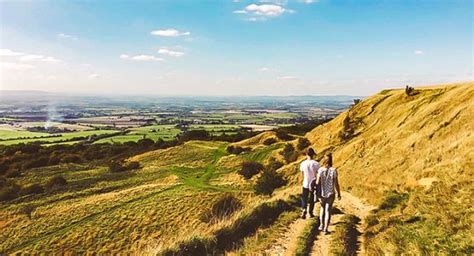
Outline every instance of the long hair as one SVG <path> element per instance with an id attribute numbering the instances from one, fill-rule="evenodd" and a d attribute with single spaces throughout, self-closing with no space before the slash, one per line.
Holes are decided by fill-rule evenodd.
<path id="1" fill-rule="evenodd" d="M 334 166 L 333 165 L 333 160 L 332 153 L 328 153 L 326 154 L 325 155 L 325 156 L 322 162 L 324 163 L 322 164 L 330 167 Z"/>

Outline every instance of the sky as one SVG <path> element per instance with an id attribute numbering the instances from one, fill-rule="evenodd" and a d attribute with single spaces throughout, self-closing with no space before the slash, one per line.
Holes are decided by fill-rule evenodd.
<path id="1" fill-rule="evenodd" d="M 62 0 L 10 1 L 0 0 L 0 90 L 34 90 L 73 93 L 137 95 L 369 95 L 386 88 L 434 84 L 473 80 L 473 2 L 460 0 L 381 0 L 377 1 L 359 0 L 336 1 L 330 0 L 183 0 L 139 1 L 110 0 L 94 1 Z"/>

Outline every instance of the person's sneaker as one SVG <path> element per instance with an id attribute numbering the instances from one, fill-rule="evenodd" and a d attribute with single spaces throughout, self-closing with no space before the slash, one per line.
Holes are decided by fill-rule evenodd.
<path id="1" fill-rule="evenodd" d="M 303 212 L 301 216 L 302 219 L 306 219 L 306 212 Z"/>
<path id="2" fill-rule="evenodd" d="M 318 230 L 321 231 L 325 228 L 321 225 L 321 226 L 318 227 Z"/>
<path id="3" fill-rule="evenodd" d="M 325 230 L 324 233 L 325 235 L 329 235 L 331 232 L 329 230 Z"/>
<path id="4" fill-rule="evenodd" d="M 310 218 L 314 218 L 315 217 L 313 213 L 310 213 L 309 216 Z"/>

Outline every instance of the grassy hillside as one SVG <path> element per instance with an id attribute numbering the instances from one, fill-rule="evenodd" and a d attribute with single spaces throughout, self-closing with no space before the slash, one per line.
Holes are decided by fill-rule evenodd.
<path id="1" fill-rule="evenodd" d="M 5 253 L 21 252 L 77 253 L 84 252 L 116 253 L 123 252 L 146 252 L 153 253 L 198 236 L 211 236 L 213 232 L 233 223 L 240 215 L 248 213 L 269 198 L 256 195 L 253 191 L 252 182 L 245 180 L 234 172 L 241 166 L 232 164 L 249 159 L 262 162 L 278 145 L 263 147 L 238 155 L 229 155 L 225 149 L 228 143 L 224 142 L 191 141 L 184 144 L 166 149 L 153 151 L 132 157 L 127 161 L 139 161 L 142 168 L 138 170 L 115 173 L 109 171 L 106 167 L 82 165 L 62 165 L 32 169 L 24 172 L 23 176 L 13 179 L 18 185 L 25 186 L 35 183 L 43 185 L 45 189 L 44 193 L 23 196 L 0 205 L 0 252 Z M 231 196 L 238 206 L 234 214 L 226 212 L 226 221 L 221 221 L 218 216 L 207 213 L 218 200 Z M 50 179 L 59 174 L 67 180 L 67 186 L 50 188 L 46 185 Z M 30 216 L 24 211 L 29 207 L 33 209 Z M 204 220 L 217 217 L 214 221 Z"/>
<path id="2" fill-rule="evenodd" d="M 369 252 L 378 254 L 410 252 L 415 254 L 440 251 L 454 253 L 473 253 L 473 210 L 472 206 L 474 163 L 474 83 L 460 84 L 421 88 L 417 88 L 413 96 L 406 95 L 404 90 L 385 90 L 359 103 L 330 122 L 316 128 L 306 135 L 318 152 L 333 152 L 335 164 L 339 171 L 342 188 L 381 206 L 371 217 L 367 240 Z"/>

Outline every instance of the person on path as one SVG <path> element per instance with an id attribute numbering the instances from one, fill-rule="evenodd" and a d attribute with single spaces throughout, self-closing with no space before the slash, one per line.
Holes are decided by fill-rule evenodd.
<path id="1" fill-rule="evenodd" d="M 311 218 L 314 217 L 313 211 L 315 202 L 314 197 L 314 193 L 313 189 L 311 185 L 313 181 L 316 177 L 317 172 L 320 167 L 319 163 L 313 159 L 316 155 L 315 151 L 311 148 L 309 148 L 306 153 L 307 159 L 303 161 L 300 165 L 300 170 L 303 174 L 302 195 L 301 199 L 302 213 L 301 218 L 305 219 L 306 218 L 308 203 L 309 205 L 309 215 Z"/>
<path id="2" fill-rule="evenodd" d="M 337 170 L 333 166 L 333 161 L 332 154 L 328 153 L 330 154 L 326 154 L 322 162 L 322 167 L 318 169 L 317 178 L 316 183 L 320 185 L 321 192 L 321 196 L 319 200 L 321 204 L 320 213 L 320 223 L 319 230 L 324 231 L 326 235 L 330 233 L 328 229 L 330 222 L 332 207 L 336 195 L 339 201 L 341 196 Z"/>

